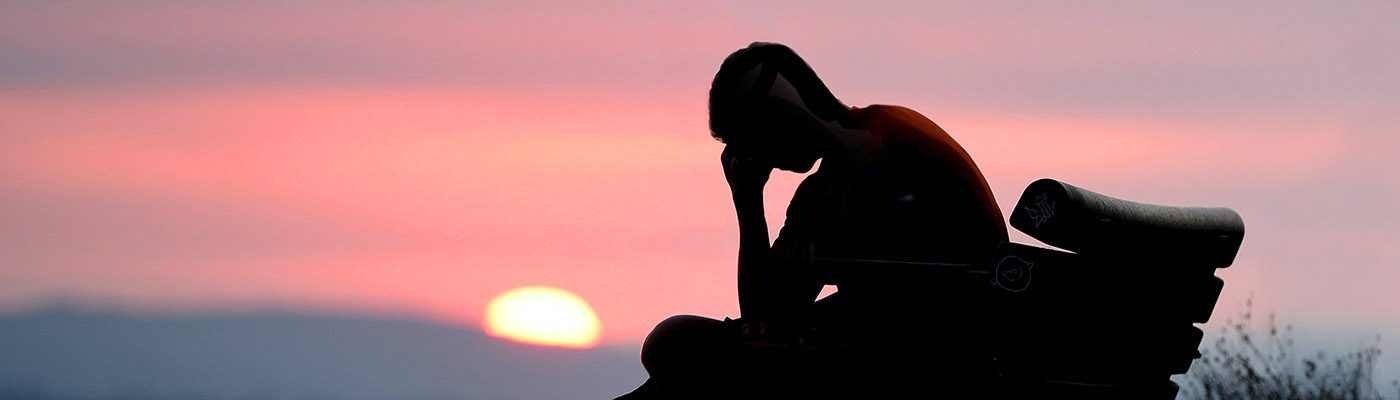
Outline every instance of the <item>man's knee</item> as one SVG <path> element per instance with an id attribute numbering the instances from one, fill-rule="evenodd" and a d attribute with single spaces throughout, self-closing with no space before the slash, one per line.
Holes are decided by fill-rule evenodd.
<path id="1" fill-rule="evenodd" d="M 738 337 L 726 322 L 693 315 L 676 315 L 660 322 L 647 337 L 642 347 L 641 358 L 644 367 L 651 376 L 677 374 L 700 374 L 711 373 L 726 360 L 738 344 Z"/>

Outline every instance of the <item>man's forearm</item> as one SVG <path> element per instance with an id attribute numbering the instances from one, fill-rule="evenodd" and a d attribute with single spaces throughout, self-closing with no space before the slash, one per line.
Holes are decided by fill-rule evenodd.
<path id="1" fill-rule="evenodd" d="M 738 259 L 738 287 L 741 316 L 758 317 L 765 306 L 758 304 L 763 285 L 761 272 L 770 250 L 768 234 L 761 190 L 734 192 L 734 202 L 738 219 L 740 241 Z"/>
<path id="2" fill-rule="evenodd" d="M 746 191 L 734 193 L 734 201 L 740 234 L 740 245 L 741 257 L 747 248 L 754 251 L 761 250 L 765 257 L 770 243 L 764 211 L 762 191 Z"/>

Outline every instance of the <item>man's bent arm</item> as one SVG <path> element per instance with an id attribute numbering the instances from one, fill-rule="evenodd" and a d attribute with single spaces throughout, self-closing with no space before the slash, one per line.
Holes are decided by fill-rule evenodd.
<path id="1" fill-rule="evenodd" d="M 740 238 L 738 262 L 738 291 L 741 316 L 766 320 L 768 310 L 771 306 L 762 301 L 763 291 L 768 285 L 763 281 L 772 275 L 764 273 L 765 265 L 770 249 L 769 235 L 764 214 L 763 195 L 761 186 L 756 189 L 742 189 L 733 191 L 733 199 L 738 220 Z"/>

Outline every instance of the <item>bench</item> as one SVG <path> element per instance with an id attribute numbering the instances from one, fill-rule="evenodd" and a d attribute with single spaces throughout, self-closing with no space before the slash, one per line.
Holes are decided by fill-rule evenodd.
<path id="1" fill-rule="evenodd" d="M 1011 226 L 1059 250 L 1004 241 L 987 263 L 971 264 L 819 258 L 813 261 L 812 272 L 820 282 L 837 285 L 857 302 L 854 307 L 865 312 L 851 339 L 874 353 L 893 353 L 876 358 L 875 364 L 891 366 L 875 375 L 902 374 L 901 379 L 927 379 L 939 394 L 951 397 L 1043 397 L 1063 395 L 1075 398 L 1174 398 L 1179 388 L 1168 377 L 1186 372 L 1197 357 L 1203 333 L 1195 324 L 1208 321 L 1224 284 L 1213 272 L 1231 265 L 1241 244 L 1245 227 L 1239 215 L 1228 208 L 1177 207 L 1146 204 L 1117 199 L 1048 178 L 1029 184 L 1010 216 Z M 939 360 L 938 365 L 909 369 L 903 365 L 919 365 L 920 360 Z"/>

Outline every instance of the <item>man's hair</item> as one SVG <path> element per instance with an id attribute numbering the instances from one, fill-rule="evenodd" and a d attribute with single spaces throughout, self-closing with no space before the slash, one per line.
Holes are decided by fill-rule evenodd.
<path id="1" fill-rule="evenodd" d="M 808 109 L 821 119 L 843 121 L 848 117 L 849 108 L 834 96 L 806 62 L 787 46 L 775 43 L 755 42 L 746 47 L 735 51 L 724 60 L 712 83 L 709 94 L 709 123 L 712 136 L 722 142 L 726 142 L 726 135 L 734 134 L 745 122 L 759 99 L 766 96 L 779 72 L 795 88 Z M 756 68 L 756 80 L 753 74 Z"/>

